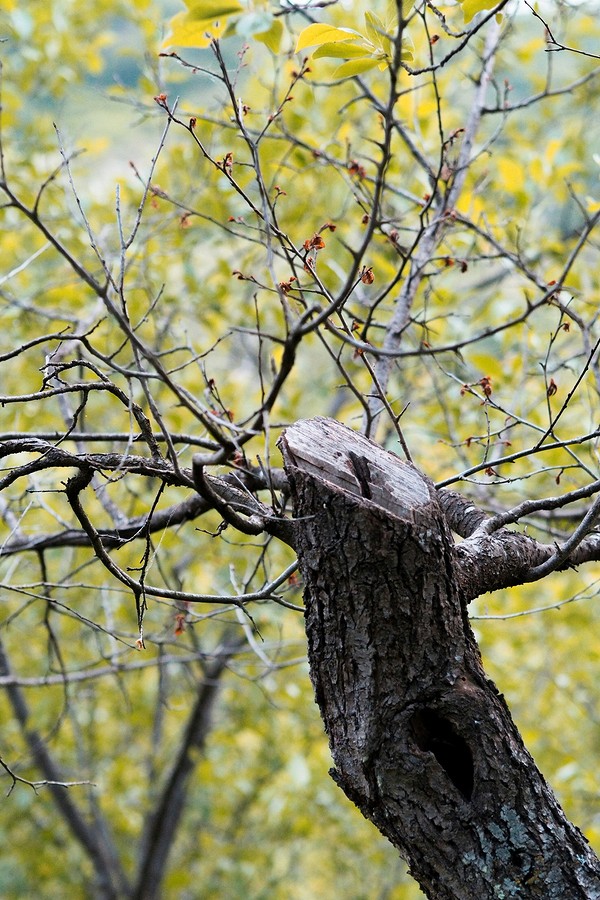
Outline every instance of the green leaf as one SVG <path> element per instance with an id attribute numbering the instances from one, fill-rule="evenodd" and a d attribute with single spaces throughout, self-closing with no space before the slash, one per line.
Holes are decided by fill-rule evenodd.
<path id="1" fill-rule="evenodd" d="M 304 29 L 299 35 L 295 50 L 296 53 L 308 47 L 321 45 L 327 43 L 343 41 L 354 41 L 360 39 L 364 39 L 360 33 L 352 29 L 337 28 L 328 24 L 315 23 Z"/>
<path id="2" fill-rule="evenodd" d="M 469 23 L 475 15 L 482 11 L 491 9 L 498 5 L 498 0 L 463 0 L 462 5 L 464 19 L 465 23 Z"/>
<path id="3" fill-rule="evenodd" d="M 363 45 L 359 45 L 348 42 L 339 42 L 335 43 L 329 42 L 320 46 L 313 54 L 314 59 L 325 57 L 351 59 L 359 57 L 363 57 L 370 56 L 370 52 Z"/>
<path id="4" fill-rule="evenodd" d="M 343 64 L 335 70 L 334 77 L 339 78 L 344 78 L 358 75 L 377 67 L 381 64 L 381 60 L 373 57 L 352 60 Z"/>

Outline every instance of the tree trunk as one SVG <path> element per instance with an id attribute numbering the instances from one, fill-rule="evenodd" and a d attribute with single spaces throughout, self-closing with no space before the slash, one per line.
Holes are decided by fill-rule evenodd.
<path id="1" fill-rule="evenodd" d="M 461 594 L 458 557 L 433 484 L 416 469 L 335 421 L 318 419 L 298 423 L 286 431 L 280 442 L 292 492 L 300 568 L 305 581 L 306 624 L 312 681 L 329 739 L 335 767 L 331 775 L 360 810 L 398 848 L 427 896 L 436 900 L 479 900 L 520 897 L 554 900 L 600 898 L 600 864 L 581 832 L 569 822 L 525 747 L 502 696 L 485 675 Z"/>

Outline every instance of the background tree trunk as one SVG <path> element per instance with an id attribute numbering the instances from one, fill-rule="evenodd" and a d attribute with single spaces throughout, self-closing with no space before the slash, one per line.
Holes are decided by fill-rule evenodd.
<path id="1" fill-rule="evenodd" d="M 523 897 L 553 900 L 600 898 L 600 865 L 581 832 L 568 821 L 523 743 L 502 696 L 485 675 L 461 594 L 458 557 L 434 487 L 418 470 L 336 422 L 318 419 L 296 423 L 280 439 L 297 522 L 296 544 L 305 585 L 306 619 L 311 675 L 336 766 L 331 774 L 347 795 L 408 860 L 410 870 L 428 896 L 437 900 Z"/>

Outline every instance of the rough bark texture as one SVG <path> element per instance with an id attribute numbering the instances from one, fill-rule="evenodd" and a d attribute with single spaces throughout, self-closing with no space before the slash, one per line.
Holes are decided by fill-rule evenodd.
<path id="1" fill-rule="evenodd" d="M 436 900 L 526 897 L 553 900 L 600 898 L 600 864 L 580 831 L 568 821 L 523 743 L 502 696 L 486 677 L 468 619 L 453 541 L 433 485 L 418 470 L 334 421 L 318 419 L 296 423 L 280 441 L 293 498 L 297 549 L 305 584 L 306 620 L 311 674 L 336 765 L 332 776 L 356 805 L 399 850 L 426 894 Z"/>

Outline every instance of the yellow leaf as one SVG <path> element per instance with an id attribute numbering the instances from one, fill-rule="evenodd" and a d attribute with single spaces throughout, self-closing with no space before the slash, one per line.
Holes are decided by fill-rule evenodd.
<path id="1" fill-rule="evenodd" d="M 464 19 L 465 23 L 470 22 L 476 14 L 482 11 L 491 9 L 498 5 L 498 0 L 463 0 L 462 6 Z"/>
<path id="2" fill-rule="evenodd" d="M 564 140 L 554 139 L 548 142 L 546 149 L 544 154 L 545 160 L 548 164 L 550 166 L 554 163 L 557 152 L 562 148 L 564 144 Z"/>
<path id="3" fill-rule="evenodd" d="M 172 18 L 169 23 L 171 30 L 163 42 L 162 47 L 173 46 L 203 48 L 208 46 L 211 40 L 220 37 L 225 31 L 227 24 L 226 20 L 229 16 L 242 12 L 244 7 L 236 0 L 187 0 L 188 11 L 179 13 Z"/>
<path id="4" fill-rule="evenodd" d="M 374 46 L 382 47 L 383 46 L 382 42 L 384 37 L 389 37 L 386 33 L 385 27 L 381 19 L 374 13 L 368 10 L 365 14 L 365 21 L 368 35 Z"/>
<path id="5" fill-rule="evenodd" d="M 187 17 L 191 20 L 204 21 L 211 22 L 243 11 L 242 5 L 236 0 L 184 0 L 188 10 Z"/>
<path id="6" fill-rule="evenodd" d="M 326 57 L 352 59 L 358 57 L 365 57 L 370 53 L 363 46 L 345 41 L 343 42 L 328 42 L 320 46 L 313 54 L 314 59 Z"/>
<path id="7" fill-rule="evenodd" d="M 255 39 L 267 46 L 273 53 L 277 53 L 279 50 L 281 39 L 283 32 L 283 25 L 281 19 L 274 19 L 274 20 L 269 29 L 254 35 Z"/>
<path id="8" fill-rule="evenodd" d="M 536 156 L 531 162 L 529 166 L 529 175 L 532 181 L 538 185 L 545 184 L 546 178 L 542 162 L 540 158 Z"/>
<path id="9" fill-rule="evenodd" d="M 325 24 L 317 23 L 309 26 L 300 33 L 295 50 L 296 53 L 308 47 L 332 42 L 347 41 L 354 41 L 363 37 L 361 34 L 351 29 L 344 29 Z"/>
<path id="10" fill-rule="evenodd" d="M 226 21 L 215 24 L 209 21 L 200 22 L 196 21 L 189 21 L 187 12 L 180 12 L 170 20 L 170 31 L 163 42 L 162 48 L 172 46 L 202 48 L 208 47 L 212 39 L 220 37 L 227 25 Z"/>
<path id="11" fill-rule="evenodd" d="M 525 187 L 525 175 L 524 168 L 519 164 L 508 158 L 498 159 L 498 169 L 500 186 L 509 192 L 516 193 Z"/>
<path id="12" fill-rule="evenodd" d="M 503 370 L 502 361 L 497 358 L 497 353 L 492 350 L 488 353 L 484 352 L 474 352 L 469 355 L 469 361 L 475 370 L 489 376 L 497 381 L 501 381 L 503 374 Z"/>
<path id="13" fill-rule="evenodd" d="M 410 36 L 405 36 L 402 41 L 401 60 L 411 62 L 414 58 L 413 50 L 414 46 Z"/>
<path id="14" fill-rule="evenodd" d="M 343 64 L 334 71 L 334 78 L 343 78 L 358 75 L 378 66 L 380 63 L 380 58 L 367 57 L 360 59 L 352 60 Z"/>

